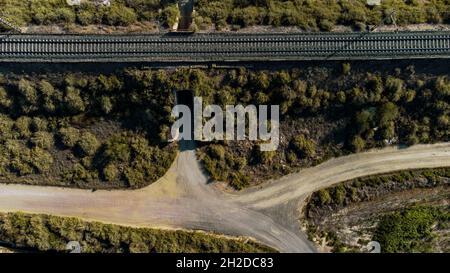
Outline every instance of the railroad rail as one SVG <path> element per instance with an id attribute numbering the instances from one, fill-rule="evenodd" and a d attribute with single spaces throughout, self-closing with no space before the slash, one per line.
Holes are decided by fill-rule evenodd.
<path id="1" fill-rule="evenodd" d="M 450 32 L 433 32 L 358 33 L 314 33 L 278 34 L 225 34 L 224 33 L 181 35 L 63 35 L 0 35 L 0 61 L 7 62 L 147 62 L 154 61 L 165 62 L 178 61 L 183 62 L 258 61 L 309 60 L 370 59 L 444 58 L 450 58 Z"/>

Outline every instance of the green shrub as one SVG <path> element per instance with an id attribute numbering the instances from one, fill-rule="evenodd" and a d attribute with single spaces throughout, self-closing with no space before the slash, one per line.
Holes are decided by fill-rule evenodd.
<path id="1" fill-rule="evenodd" d="M 176 24 L 178 19 L 180 16 L 180 12 L 177 4 L 173 4 L 166 7 L 162 12 L 162 21 L 163 21 L 165 26 L 167 26 L 171 28 Z"/>
<path id="2" fill-rule="evenodd" d="M 48 130 L 48 122 L 45 118 L 33 117 L 31 121 L 30 127 L 33 132 L 46 131 Z"/>
<path id="3" fill-rule="evenodd" d="M 330 194 L 328 190 L 324 189 L 318 191 L 318 195 L 320 202 L 321 205 L 328 205 L 332 203 L 332 199 Z"/>
<path id="4" fill-rule="evenodd" d="M 33 134 L 33 135 L 31 138 L 31 143 L 35 146 L 42 149 L 48 149 L 52 147 L 54 142 L 53 138 L 53 134 L 48 132 L 41 131 Z"/>
<path id="5" fill-rule="evenodd" d="M 137 16 L 134 10 L 130 8 L 121 6 L 114 4 L 112 4 L 110 8 L 106 11 L 104 15 L 104 19 L 105 23 L 109 25 L 122 26 L 127 26 L 137 21 Z"/>
<path id="6" fill-rule="evenodd" d="M 110 162 L 129 162 L 131 158 L 131 152 L 129 138 L 128 140 L 127 135 L 114 135 L 108 142 L 106 146 L 105 152 L 105 156 L 108 160 Z"/>
<path id="7" fill-rule="evenodd" d="M 0 135 L 2 140 L 7 140 L 13 138 L 13 136 L 12 129 L 14 125 L 14 121 L 11 119 L 6 115 L 0 113 Z"/>
<path id="8" fill-rule="evenodd" d="M 83 112 L 85 109 L 85 104 L 83 100 L 80 95 L 80 90 L 75 88 L 71 86 L 69 86 L 68 88 L 67 86 L 65 97 L 64 96 L 66 109 L 69 113 L 73 114 L 77 114 Z"/>
<path id="9" fill-rule="evenodd" d="M 46 172 L 50 169 L 52 164 L 53 164 L 54 160 L 51 154 L 44 150 L 39 147 L 34 147 L 31 151 L 31 160 L 30 164 L 35 167 L 38 173 L 42 173 Z"/>
<path id="10" fill-rule="evenodd" d="M 305 135 L 301 134 L 302 135 L 295 136 L 291 141 L 292 146 L 299 156 L 309 158 L 315 156 L 316 152 L 316 145 L 313 141 L 306 138 Z"/>
<path id="11" fill-rule="evenodd" d="M 230 185 L 237 190 L 241 190 L 250 185 L 250 180 L 251 180 L 249 176 L 245 175 L 240 172 L 232 173 Z"/>
<path id="12" fill-rule="evenodd" d="M 14 127 L 15 129 L 19 134 L 22 138 L 28 138 L 31 136 L 31 132 L 30 129 L 32 121 L 31 118 L 30 118 L 26 116 L 21 116 L 23 117 L 19 117 L 15 122 Z"/>
<path id="13" fill-rule="evenodd" d="M 73 167 L 67 170 L 63 173 L 63 179 L 71 183 L 76 183 L 81 182 L 86 183 L 84 182 L 89 182 L 95 178 L 96 178 L 96 175 L 92 172 L 91 172 L 87 169 L 81 164 L 80 163 L 76 163 Z"/>
<path id="14" fill-rule="evenodd" d="M 38 94 L 36 89 L 33 83 L 30 81 L 23 78 L 19 81 L 18 85 L 18 89 L 19 93 L 23 96 L 26 101 L 27 102 L 31 104 L 36 104 L 38 101 Z"/>
<path id="15" fill-rule="evenodd" d="M 118 167 L 113 164 L 108 164 L 103 170 L 103 175 L 106 180 L 107 181 L 111 182 L 116 180 L 118 178 L 119 172 L 117 168 Z"/>
<path id="16" fill-rule="evenodd" d="M 276 151 L 261 151 L 259 147 L 257 149 L 258 161 L 262 164 L 271 164 L 274 159 L 276 155 Z"/>
<path id="17" fill-rule="evenodd" d="M 352 141 L 352 147 L 353 151 L 358 152 L 359 152 L 363 151 L 366 145 L 366 143 L 363 138 L 362 138 L 359 136 L 355 136 Z"/>
<path id="18" fill-rule="evenodd" d="M 342 74 L 345 75 L 349 75 L 351 71 L 351 64 L 349 63 L 343 63 L 342 66 Z"/>
<path id="19" fill-rule="evenodd" d="M 433 224 L 437 222 L 439 218 L 443 213 L 438 210 L 431 207 L 413 207 L 402 212 L 398 212 L 384 216 L 381 220 L 378 225 L 373 239 L 379 242 L 383 252 L 421 252 L 426 251 L 427 247 L 426 241 L 430 240 L 432 235 L 431 234 Z"/>
<path id="20" fill-rule="evenodd" d="M 11 107 L 12 103 L 12 101 L 8 94 L 8 93 L 4 88 L 0 86 L 0 107 L 8 108 Z"/>
<path id="21" fill-rule="evenodd" d="M 99 143 L 96 137 L 96 136 L 89 132 L 85 132 L 81 133 L 80 137 L 76 144 L 76 148 L 79 153 L 83 156 L 89 156 L 95 154 L 99 146 Z"/>
<path id="22" fill-rule="evenodd" d="M 223 146 L 216 144 L 212 144 L 214 145 L 210 145 L 208 149 L 208 154 L 213 158 L 217 160 L 224 160 L 225 158 L 225 149 Z"/>
<path id="23" fill-rule="evenodd" d="M 76 145 L 80 138 L 80 133 L 78 129 L 71 127 L 65 127 L 67 128 L 63 128 L 59 129 L 58 135 L 61 141 L 65 146 L 69 148 L 73 148 Z"/>
<path id="24" fill-rule="evenodd" d="M 129 186 L 134 188 L 135 187 L 139 187 L 145 180 L 144 173 L 131 167 L 127 167 L 124 173 L 124 174 Z"/>

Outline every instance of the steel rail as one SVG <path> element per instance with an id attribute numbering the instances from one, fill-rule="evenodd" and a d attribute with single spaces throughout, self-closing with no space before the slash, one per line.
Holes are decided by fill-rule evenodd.
<path id="1" fill-rule="evenodd" d="M 0 35 L 0 62 L 114 62 L 177 61 L 184 62 L 245 61 L 287 60 L 384 59 L 430 58 L 450 58 L 450 32 L 440 31 L 438 32 L 406 32 L 384 33 L 338 33 L 244 34 L 219 33 L 205 34 L 196 34 L 179 36 L 175 35 L 22 35 Z"/>

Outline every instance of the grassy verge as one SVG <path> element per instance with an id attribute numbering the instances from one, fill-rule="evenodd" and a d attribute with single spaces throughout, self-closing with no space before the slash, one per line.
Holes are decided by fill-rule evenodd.
<path id="1" fill-rule="evenodd" d="M 369 201 L 374 198 L 381 196 L 383 192 L 377 192 L 383 187 L 388 188 L 393 191 L 411 190 L 415 188 L 437 187 L 447 184 L 450 177 L 450 168 L 439 168 L 435 169 L 408 170 L 380 175 L 359 178 L 341 183 L 339 185 L 320 190 L 312 194 L 308 206 L 310 209 L 315 207 L 319 208 L 327 206 L 336 207 L 344 207 L 357 202 Z M 366 192 L 374 192 L 370 196 Z"/>
<path id="2" fill-rule="evenodd" d="M 77 25 L 82 26 L 95 25 L 118 26 L 128 26 L 140 22 L 154 22 L 159 19 L 167 26 L 173 25 L 175 19 L 172 10 L 176 1 L 142 0 L 135 0 L 131 1 L 121 0 L 117 0 L 111 1 L 111 6 L 100 5 L 93 1 L 82 1 L 82 4 L 78 6 L 69 6 L 65 0 L 26 0 L 22 1 L 6 0 L 0 0 L 0 8 L 2 11 L 2 17 L 18 26 L 41 25 Z"/>
<path id="3" fill-rule="evenodd" d="M 350 26 L 357 30 L 365 30 L 368 25 L 390 24 L 394 23 L 390 15 L 395 11 L 394 18 L 396 23 L 401 25 L 427 23 L 433 24 L 449 22 L 449 11 L 450 4 L 444 0 L 425 1 L 421 0 L 410 1 L 394 0 L 383 0 L 381 6 L 366 6 L 366 0 L 347 0 L 341 1 L 319 0 L 312 1 L 302 0 L 241 1 L 225 0 L 198 0 L 197 5 L 198 16 L 194 19 L 199 28 L 207 28 L 213 24 L 218 30 L 231 25 L 234 29 L 244 27 L 258 25 L 285 26 L 295 26 L 307 30 L 318 30 L 327 31 L 332 30 L 334 26 L 339 25 Z"/>
<path id="4" fill-rule="evenodd" d="M 0 241 L 6 242 L 17 248 L 25 248 L 40 251 L 51 251 L 64 252 L 66 245 L 69 241 L 79 241 L 83 253 L 147 253 L 151 252 L 166 253 L 200 253 L 213 252 L 217 253 L 234 252 L 271 252 L 275 250 L 251 240 L 240 238 L 231 238 L 200 232 L 162 230 L 146 228 L 136 228 L 93 222 L 88 222 L 73 218 L 60 217 L 45 215 L 34 215 L 19 213 L 0 213 Z"/>
<path id="5" fill-rule="evenodd" d="M 201 29 L 206 29 L 214 25 L 217 30 L 227 27 L 236 28 L 258 25 L 283 26 L 295 26 L 305 30 L 315 30 L 330 31 L 337 25 L 350 26 L 357 30 L 364 30 L 369 25 L 378 25 L 384 20 L 384 24 L 393 24 L 394 22 L 389 15 L 395 10 L 395 22 L 401 25 L 427 23 L 432 24 L 449 23 L 449 1 L 441 0 L 426 1 L 422 0 L 407 1 L 399 0 L 383 0 L 381 6 L 372 7 L 365 4 L 367 0 L 346 0 L 342 1 L 320 0 L 311 1 L 301 0 L 240 1 L 228 0 L 200 0 L 195 3 L 196 16 L 195 25 Z M 6 0 L 0 0 L 0 8 L 5 18 L 19 26 L 53 25 L 70 26 L 86 26 L 95 25 L 127 27 L 134 24 L 159 21 L 168 28 L 174 24 L 179 13 L 175 0 L 112 0 L 110 6 L 99 5 L 92 1 L 83 1 L 80 6 L 68 6 L 65 0 L 26 0 L 22 1 Z"/>

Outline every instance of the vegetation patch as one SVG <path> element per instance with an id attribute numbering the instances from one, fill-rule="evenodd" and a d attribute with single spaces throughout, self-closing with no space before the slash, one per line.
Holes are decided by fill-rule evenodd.
<path id="1" fill-rule="evenodd" d="M 167 143 L 167 134 L 171 121 L 170 112 L 174 99 L 169 87 L 165 86 L 164 79 L 167 74 L 163 71 L 157 71 L 129 69 L 109 75 L 74 73 L 39 75 L 0 75 L 0 181 L 7 183 L 20 183 L 44 185 L 74 186 L 84 188 L 117 188 L 121 187 L 136 188 L 145 186 L 161 177 L 170 166 L 176 154 L 176 145 Z"/>
<path id="2" fill-rule="evenodd" d="M 234 105 L 259 105 L 264 104 L 280 106 L 280 144 L 276 152 L 260 152 L 259 142 L 241 141 L 222 141 L 204 145 L 200 148 L 199 155 L 206 169 L 216 181 L 227 181 L 236 189 L 257 184 L 265 180 L 297 171 L 301 168 L 316 165 L 331 157 L 392 145 L 408 145 L 450 140 L 449 115 L 450 82 L 448 73 L 416 73 L 414 66 L 405 66 L 394 69 L 377 70 L 355 69 L 348 63 L 329 67 L 313 65 L 277 71 L 267 70 L 212 70 L 208 72 L 199 70 L 190 72 L 190 85 L 197 95 L 202 96 L 205 104 Z"/>
<path id="3" fill-rule="evenodd" d="M 100 4 L 96 1 L 82 1 L 81 5 L 75 6 L 69 6 L 66 0 L 26 0 L 22 1 L 6 0 L 0 0 L 0 7 L 2 11 L 2 16 L 12 23 L 18 26 L 41 25 L 61 25 L 65 26 L 76 25 L 82 26 L 95 25 L 118 26 L 128 26 L 140 22 L 154 22 L 159 20 L 167 26 L 173 25 L 174 18 L 174 13 L 177 9 L 175 4 L 176 0 L 113 0 L 109 6 Z"/>
<path id="4" fill-rule="evenodd" d="M 434 169 L 416 170 L 398 172 L 377 176 L 372 176 L 351 180 L 329 188 L 323 189 L 312 194 L 305 207 L 302 222 L 310 238 L 326 250 L 337 252 L 360 251 L 368 251 L 365 247 L 369 241 L 376 241 L 380 243 L 382 252 L 448 252 L 450 248 L 450 230 L 448 224 L 450 213 L 448 202 L 450 179 L 450 168 L 445 168 Z"/>
<path id="5" fill-rule="evenodd" d="M 435 225 L 442 229 L 445 228 L 449 229 L 450 215 L 450 211 L 446 211 L 430 207 L 422 207 L 418 206 L 394 213 L 383 216 L 379 223 L 375 232 L 374 239 L 383 245 L 384 252 L 432 252 L 433 250 L 431 242 L 433 239 L 433 230 Z"/>
<path id="6" fill-rule="evenodd" d="M 198 14 L 195 20 L 197 27 L 206 28 L 213 24 L 218 30 L 231 25 L 233 29 L 256 25 L 287 26 L 295 26 L 305 30 L 314 30 L 331 31 L 335 25 L 343 25 L 350 26 L 357 30 L 364 30 L 369 26 L 374 26 L 382 24 L 391 24 L 396 23 L 400 25 L 427 23 L 433 24 L 442 23 L 448 23 L 450 19 L 448 11 L 450 6 L 449 2 L 445 0 L 424 1 L 420 0 L 409 1 L 397 0 L 383 0 L 381 6 L 366 6 L 366 0 L 346 0 L 342 1 L 326 0 L 317 0 L 313 1 L 307 0 L 238 0 L 199 0 L 196 5 Z"/>
<path id="7" fill-rule="evenodd" d="M 94 222 L 87 222 L 76 218 L 60 217 L 45 215 L 35 215 L 19 213 L 0 213 L 0 241 L 10 247 L 18 249 L 26 248 L 27 250 L 66 252 L 66 246 L 69 241 L 79 241 L 83 253 L 207 253 L 212 252 L 216 253 L 267 252 L 275 252 L 275 250 L 249 239 L 241 238 L 230 238 L 201 232 L 160 230 L 147 228 L 137 228 Z"/>
<path id="8" fill-rule="evenodd" d="M 384 24 L 389 25 L 396 23 L 402 25 L 426 23 L 430 24 L 449 23 L 449 3 L 445 0 L 426 1 L 422 0 L 407 1 L 399 0 L 383 0 L 381 6 L 366 6 L 366 0 L 347 0 L 341 1 L 327 0 L 199 0 L 195 2 L 196 14 L 194 20 L 196 27 L 200 29 L 208 29 L 213 25 L 217 30 L 226 28 L 233 29 L 257 25 L 282 26 L 293 26 L 310 31 L 330 31 L 337 25 L 351 26 L 354 30 L 364 30 L 368 27 Z M 99 25 L 106 26 L 127 27 L 141 23 L 151 23 L 155 25 L 158 21 L 165 27 L 173 27 L 180 12 L 176 0 L 112 0 L 110 6 L 102 5 L 93 0 L 82 1 L 80 6 L 69 6 L 65 0 L 24 0 L 19 2 L 12 0 L 0 0 L 0 7 L 2 11 L 2 16 L 14 24 L 20 26 L 32 26 L 59 25 L 72 30 L 86 26 Z M 136 29 L 128 28 L 133 31 Z"/>
<path id="9" fill-rule="evenodd" d="M 202 96 L 204 104 L 233 105 L 280 105 L 280 144 L 276 152 L 260 152 L 259 142 L 244 141 L 200 143 L 198 154 L 213 179 L 226 182 L 238 189 L 318 164 L 329 158 L 389 145 L 407 145 L 450 141 L 449 120 L 450 82 L 448 71 L 432 72 L 406 64 L 394 68 L 385 66 L 368 70 L 366 66 L 356 63 L 340 63 L 326 64 L 305 63 L 301 66 L 274 70 L 256 69 L 182 69 L 172 70 L 140 69 L 125 69 L 106 75 L 79 73 L 71 73 L 48 75 L 19 75 L 7 74 L 0 77 L 0 120 L 2 148 L 1 181 L 39 184 L 45 181 L 65 181 L 63 185 L 86 187 L 115 186 L 140 187 L 160 177 L 173 161 L 174 145 L 166 145 L 172 122 L 171 112 L 176 91 L 191 90 L 195 96 Z"/>

